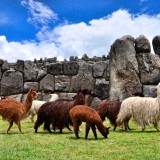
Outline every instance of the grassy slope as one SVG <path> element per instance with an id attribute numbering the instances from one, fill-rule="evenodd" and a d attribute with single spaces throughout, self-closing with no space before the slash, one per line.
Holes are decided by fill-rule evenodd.
<path id="1" fill-rule="evenodd" d="M 64 159 L 75 160 L 98 160 L 102 159 L 113 160 L 113 159 L 124 160 L 130 159 L 131 160 L 156 160 L 160 159 L 160 132 L 156 132 L 152 126 L 148 126 L 145 132 L 141 132 L 141 129 L 136 126 L 131 120 L 130 125 L 133 130 L 130 132 L 124 132 L 118 127 L 116 132 L 112 132 L 113 128 L 112 126 L 108 139 L 103 139 L 102 135 L 98 134 L 98 141 L 94 140 L 94 137 L 92 131 L 90 131 L 89 136 L 89 141 L 84 139 L 85 132 L 84 134 L 85 129 L 84 124 L 80 127 L 80 136 L 83 139 L 76 140 L 73 132 L 70 132 L 66 129 L 64 129 L 63 134 L 59 134 L 58 130 L 54 134 L 49 134 L 43 131 L 43 126 L 40 127 L 37 134 L 34 133 L 33 125 L 28 118 L 21 122 L 22 130 L 25 134 L 18 134 L 18 129 L 16 125 L 13 126 L 10 131 L 10 134 L 5 134 L 8 124 L 6 121 L 0 120 L 0 159 L 7 160 L 19 160 L 23 159 L 28 160 L 44 160 L 44 159 L 48 160 L 53 159 L 60 160 Z M 109 122 L 105 121 L 105 125 L 109 126 Z"/>

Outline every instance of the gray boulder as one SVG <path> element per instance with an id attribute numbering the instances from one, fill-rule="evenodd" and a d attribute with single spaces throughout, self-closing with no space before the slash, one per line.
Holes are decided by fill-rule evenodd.
<path id="1" fill-rule="evenodd" d="M 48 65 L 47 66 L 47 72 L 48 74 L 57 75 L 62 75 L 63 73 L 63 68 L 62 63 L 52 63 Z"/>
<path id="2" fill-rule="evenodd" d="M 93 64 L 93 77 L 96 78 L 100 78 L 105 77 L 106 74 L 104 73 L 108 71 L 107 70 L 108 66 L 109 68 L 108 63 L 107 61 L 99 61 L 101 62 L 97 62 Z"/>
<path id="3" fill-rule="evenodd" d="M 157 85 L 143 85 L 143 95 L 146 97 L 155 97 L 153 98 L 157 97 Z"/>
<path id="4" fill-rule="evenodd" d="M 133 95 L 138 95 L 142 93 L 142 87 L 138 76 L 139 74 L 138 63 L 136 57 L 136 53 L 134 45 L 134 38 L 130 36 L 125 36 L 121 38 L 116 40 L 111 47 L 110 54 L 110 67 L 109 71 L 110 75 L 110 83 L 109 96 L 111 100 L 115 100 L 119 99 L 121 101 L 128 97 L 132 96 Z"/>
<path id="5" fill-rule="evenodd" d="M 22 60 L 17 60 L 17 61 L 15 65 L 15 70 L 17 70 L 23 72 L 24 68 L 24 61 Z"/>
<path id="6" fill-rule="evenodd" d="M 97 94 L 97 97 L 101 99 L 101 100 L 105 99 L 109 97 L 109 81 L 107 81 L 103 78 L 99 79 L 97 77 L 95 85 L 95 90 Z"/>
<path id="7" fill-rule="evenodd" d="M 24 85 L 24 92 L 27 92 L 31 89 L 33 89 L 37 91 L 39 90 L 38 86 L 38 82 L 25 82 Z"/>
<path id="8" fill-rule="evenodd" d="M 52 92 L 50 93 L 54 92 L 54 76 L 50 74 L 47 74 L 40 82 L 40 90 L 43 90 L 45 92 Z"/>
<path id="9" fill-rule="evenodd" d="M 144 84 L 158 84 L 160 81 L 160 57 L 158 55 L 149 53 L 139 53 L 137 56 L 137 58 L 139 66 L 140 75 L 141 83 Z"/>
<path id="10" fill-rule="evenodd" d="M 24 80 L 25 82 L 29 81 L 27 82 L 36 81 L 38 73 L 38 71 L 34 69 L 34 63 L 31 61 L 25 61 L 24 64 Z"/>
<path id="11" fill-rule="evenodd" d="M 78 74 L 79 66 L 77 62 L 72 61 L 70 62 L 65 62 L 63 63 L 64 75 L 71 75 L 69 76 L 77 75 Z"/>
<path id="12" fill-rule="evenodd" d="M 149 40 L 144 36 L 143 35 L 139 36 L 139 37 L 135 39 L 135 47 L 136 53 L 150 53 L 151 51 L 150 43 Z"/>
<path id="13" fill-rule="evenodd" d="M 2 72 L 4 72 L 10 69 L 10 64 L 6 61 L 4 61 L 1 69 L 2 69 Z"/>
<path id="14" fill-rule="evenodd" d="M 1 80 L 1 95 L 9 95 L 21 93 L 23 92 L 23 76 L 21 72 L 14 70 L 6 70 L 8 71 L 4 72 Z"/>
<path id="15" fill-rule="evenodd" d="M 87 87 L 93 89 L 94 89 L 95 80 L 92 75 L 92 64 L 87 63 L 84 61 L 83 61 L 79 63 L 79 71 L 77 75 L 72 77 L 71 82 L 71 87 L 70 92 L 78 92 L 76 91 L 82 87 Z"/>
<path id="16" fill-rule="evenodd" d="M 55 91 L 62 92 L 69 92 L 70 86 L 70 77 L 69 76 L 59 75 L 60 76 L 55 76 Z"/>
<path id="17" fill-rule="evenodd" d="M 156 54 L 160 56 L 160 36 L 155 36 L 152 41 L 153 48 L 155 53 Z"/>

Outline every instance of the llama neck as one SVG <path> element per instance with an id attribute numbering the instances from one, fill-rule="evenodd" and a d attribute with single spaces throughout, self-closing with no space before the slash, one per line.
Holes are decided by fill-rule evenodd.
<path id="1" fill-rule="evenodd" d="M 84 97 L 83 93 L 79 93 L 79 95 L 78 93 L 75 99 L 74 99 L 73 103 L 74 107 L 76 105 L 84 105 L 85 101 L 85 97 Z"/>
<path id="2" fill-rule="evenodd" d="M 104 136 L 105 136 L 106 130 L 106 129 L 102 122 L 97 122 L 96 125 L 100 133 Z"/>
<path id="3" fill-rule="evenodd" d="M 31 97 L 30 97 L 28 94 L 25 102 L 24 105 L 24 109 L 27 113 L 29 111 L 32 105 L 32 101 L 33 101 Z"/>
<path id="4" fill-rule="evenodd" d="M 85 103 L 86 106 L 90 107 L 94 98 L 92 95 L 89 95 Z"/>

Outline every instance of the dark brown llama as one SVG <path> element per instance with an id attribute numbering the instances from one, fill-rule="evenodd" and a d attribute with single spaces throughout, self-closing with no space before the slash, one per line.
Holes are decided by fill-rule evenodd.
<path id="1" fill-rule="evenodd" d="M 70 109 L 74 107 L 76 105 L 80 104 L 84 104 L 85 102 L 85 95 L 90 93 L 90 90 L 86 88 L 81 88 L 77 93 L 76 98 L 75 96 L 74 100 L 59 99 L 53 102 L 50 102 L 43 104 L 38 112 L 38 115 L 37 120 L 34 127 L 36 133 L 38 129 L 38 127 L 44 123 L 44 130 L 48 130 L 49 133 L 51 133 L 50 124 L 52 123 L 53 128 L 55 129 L 56 127 L 60 129 L 60 133 L 62 133 L 62 129 L 65 127 L 67 127 L 68 129 L 70 123 L 71 125 L 71 121 L 69 113 Z"/>
<path id="2" fill-rule="evenodd" d="M 118 126 L 116 122 L 117 116 L 120 110 L 121 104 L 122 103 L 118 100 L 116 101 L 112 101 L 105 99 L 107 100 L 103 100 L 98 106 L 96 110 L 100 116 L 103 122 L 104 121 L 106 116 L 109 119 L 110 123 L 110 124 L 114 126 L 114 129 L 113 130 L 115 131 L 117 126 Z M 130 129 L 129 126 L 128 127 L 127 125 L 128 129 Z"/>
<path id="3" fill-rule="evenodd" d="M 1 115 L 3 119 L 7 120 L 9 123 L 9 128 L 7 130 L 7 135 L 12 126 L 14 122 L 18 125 L 19 131 L 21 133 L 22 133 L 21 128 L 20 122 L 21 120 L 26 118 L 29 111 L 31 107 L 33 99 L 37 97 L 37 93 L 33 90 L 32 89 L 28 92 L 26 100 L 24 103 L 19 102 L 15 100 L 8 99 L 4 99 L 0 100 L 0 115 Z"/>
<path id="4" fill-rule="evenodd" d="M 78 139 L 80 138 L 78 134 L 79 129 L 79 125 L 80 126 L 82 122 L 86 122 L 86 130 L 85 139 L 89 138 L 88 137 L 88 134 L 91 126 L 91 128 L 92 129 L 95 139 L 99 139 L 97 138 L 96 127 L 97 127 L 100 132 L 104 137 L 105 138 L 107 138 L 107 136 L 109 133 L 109 128 L 106 128 L 103 124 L 101 119 L 97 112 L 93 109 L 87 106 L 82 105 L 78 105 L 74 107 L 70 110 L 70 114 L 72 121 L 73 125 L 76 138 Z"/>

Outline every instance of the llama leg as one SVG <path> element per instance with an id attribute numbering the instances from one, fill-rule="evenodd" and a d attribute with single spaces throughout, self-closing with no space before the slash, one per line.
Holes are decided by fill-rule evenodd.
<path id="1" fill-rule="evenodd" d="M 154 123 L 154 127 L 155 127 L 158 132 L 159 130 L 158 123 Z"/>
<path id="2" fill-rule="evenodd" d="M 73 121 L 73 126 L 76 138 L 79 139 L 80 139 L 79 134 L 78 136 L 79 127 L 78 123 L 74 122 Z"/>
<path id="3" fill-rule="evenodd" d="M 32 114 L 31 114 L 30 119 L 34 124 L 34 116 L 36 115 Z"/>
<path id="4" fill-rule="evenodd" d="M 45 122 L 44 125 L 44 130 L 46 130 L 50 133 L 52 133 L 51 129 L 50 128 L 50 122 Z"/>
<path id="5" fill-rule="evenodd" d="M 97 136 L 96 129 L 95 125 L 91 125 L 92 130 L 94 134 L 94 136 L 96 140 L 98 139 Z"/>
<path id="6" fill-rule="evenodd" d="M 9 124 L 9 128 L 8 128 L 6 133 L 8 134 L 9 131 L 13 125 L 13 121 L 10 121 Z"/>
<path id="7" fill-rule="evenodd" d="M 72 131 L 67 123 L 66 125 L 65 125 L 68 130 L 71 131 Z"/>
<path id="8" fill-rule="evenodd" d="M 14 122 L 18 125 L 19 133 L 23 134 L 21 130 L 21 128 L 20 121 L 16 122 Z"/>
<path id="9" fill-rule="evenodd" d="M 86 132 L 85 139 L 89 138 L 88 137 L 88 135 L 90 128 L 90 124 L 86 122 Z"/>

